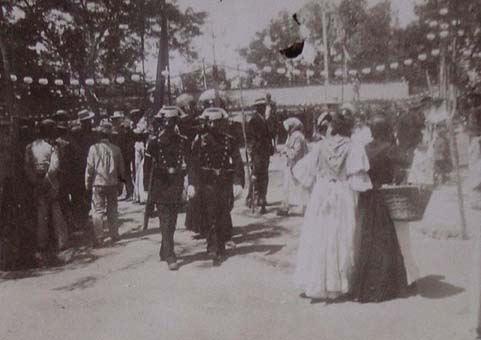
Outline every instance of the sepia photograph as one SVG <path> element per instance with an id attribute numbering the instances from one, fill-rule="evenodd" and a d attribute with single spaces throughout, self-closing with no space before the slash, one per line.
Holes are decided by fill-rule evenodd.
<path id="1" fill-rule="evenodd" d="M 0 340 L 314 340 L 481 340 L 481 0 L 0 0 Z"/>

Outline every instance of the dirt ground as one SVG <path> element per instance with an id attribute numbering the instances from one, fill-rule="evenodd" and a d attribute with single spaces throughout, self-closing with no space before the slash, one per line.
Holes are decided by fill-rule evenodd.
<path id="1" fill-rule="evenodd" d="M 474 339 L 471 317 L 469 286 L 472 263 L 472 241 L 458 240 L 459 226 L 454 185 L 448 185 L 435 192 L 424 220 L 414 226 L 412 236 L 413 250 L 421 271 L 417 295 L 378 304 L 361 304 L 350 302 L 335 304 L 313 304 L 300 297 L 292 282 L 301 216 L 277 217 L 275 210 L 281 196 L 279 169 L 273 165 L 268 199 L 271 204 L 267 216 L 254 216 L 238 201 L 233 215 L 235 248 L 229 250 L 229 259 L 220 267 L 213 267 L 206 256 L 204 241 L 192 239 L 193 234 L 183 228 L 184 214 L 180 215 L 176 237 L 176 250 L 182 266 L 178 272 L 170 272 L 165 263 L 159 262 L 158 253 L 160 238 L 157 221 L 152 219 L 147 233 L 141 230 L 143 206 L 121 202 L 121 239 L 117 244 L 101 249 L 80 248 L 75 250 L 72 262 L 62 267 L 24 272 L 2 273 L 0 283 L 0 340 L 19 339 L 55 340 L 86 339 L 106 340 L 135 339 L 227 340 L 232 339 L 287 339 L 291 340 L 334 339 L 429 339 Z M 478 227 L 479 214 L 469 209 L 468 220 L 471 228 Z"/>

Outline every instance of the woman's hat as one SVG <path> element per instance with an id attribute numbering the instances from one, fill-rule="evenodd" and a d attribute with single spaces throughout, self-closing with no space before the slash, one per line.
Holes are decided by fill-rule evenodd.
<path id="1" fill-rule="evenodd" d="M 328 124 L 331 120 L 332 118 L 330 113 L 328 112 L 323 112 L 319 117 L 317 120 L 317 124 L 318 126 L 322 126 Z"/>
<path id="2" fill-rule="evenodd" d="M 303 124 L 299 119 L 294 117 L 291 117 L 284 120 L 283 125 L 286 131 L 291 131 L 294 129 L 301 129 L 303 128 Z"/>
<path id="3" fill-rule="evenodd" d="M 353 104 L 349 103 L 343 103 L 340 108 L 341 112 L 343 111 L 347 111 L 353 114 L 357 111 L 356 110 Z"/>

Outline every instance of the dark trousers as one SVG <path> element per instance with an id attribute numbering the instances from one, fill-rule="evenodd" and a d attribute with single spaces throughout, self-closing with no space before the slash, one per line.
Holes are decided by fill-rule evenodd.
<path id="1" fill-rule="evenodd" d="M 176 256 L 174 250 L 174 235 L 176 228 L 177 219 L 179 207 L 177 204 L 170 204 L 156 203 L 157 208 L 159 216 L 159 225 L 162 237 L 160 250 L 159 253 L 161 260 L 169 262 L 172 262 L 176 260 Z"/>
<path id="2" fill-rule="evenodd" d="M 71 198 L 72 214 L 77 228 L 82 229 L 86 228 L 88 222 L 91 205 L 91 193 L 87 192 L 83 184 L 85 180 L 79 178 L 77 183 L 72 185 L 70 194 Z"/>
<path id="3" fill-rule="evenodd" d="M 258 205 L 265 207 L 266 203 L 266 199 L 269 179 L 269 156 L 261 155 L 252 155 L 253 171 L 253 176 L 255 176 L 254 186 L 253 188 L 254 192 L 254 196 L 258 201 Z"/>
<path id="4" fill-rule="evenodd" d="M 204 192 L 208 230 L 207 239 L 207 249 L 209 253 L 214 253 L 217 255 L 223 255 L 225 252 L 225 242 L 230 238 L 231 227 L 232 223 L 230 219 L 232 187 L 232 185 L 228 182 L 220 180 L 218 182 L 214 181 L 203 185 L 201 190 Z"/>
<path id="5" fill-rule="evenodd" d="M 132 197 L 134 189 L 131 165 L 131 161 L 125 161 L 125 181 L 126 197 Z"/>

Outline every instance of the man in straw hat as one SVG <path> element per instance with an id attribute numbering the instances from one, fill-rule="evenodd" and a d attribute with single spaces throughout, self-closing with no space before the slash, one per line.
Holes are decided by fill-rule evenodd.
<path id="1" fill-rule="evenodd" d="M 247 146 L 252 165 L 252 175 L 251 188 L 249 188 L 248 203 L 251 205 L 255 204 L 261 207 L 261 214 L 266 213 L 266 199 L 269 177 L 268 171 L 269 167 L 270 157 L 274 154 L 274 150 L 272 134 L 269 128 L 269 125 L 265 117 L 267 103 L 265 98 L 258 98 L 254 104 L 256 112 L 247 125 Z"/>
<path id="2" fill-rule="evenodd" d="M 125 188 L 126 194 L 125 199 L 128 200 L 132 199 L 134 188 L 132 172 L 135 154 L 134 145 L 135 143 L 133 133 L 123 112 L 121 111 L 115 111 L 110 118 L 113 126 L 113 133 L 112 142 L 120 148 L 124 159 L 125 177 Z"/>
<path id="3" fill-rule="evenodd" d="M 186 173 L 186 159 L 188 151 L 188 147 L 187 138 L 179 134 L 177 126 L 179 122 L 179 110 L 175 107 L 169 106 L 165 106 L 156 114 L 155 119 L 161 120 L 161 129 L 160 133 L 149 141 L 145 154 L 144 167 L 144 173 L 150 176 L 144 176 L 144 187 L 150 190 L 150 200 L 157 208 L 159 220 L 159 225 L 162 237 L 161 246 L 159 252 L 160 259 L 167 263 L 169 270 L 178 270 L 178 265 L 176 255 L 174 249 L 174 235 L 176 228 L 177 218 L 182 202 L 182 195 L 184 188 L 184 180 Z"/>
<path id="4" fill-rule="evenodd" d="M 36 258 L 40 264 L 44 264 L 48 254 L 49 238 L 49 227 L 53 228 L 56 241 L 56 250 L 59 251 L 65 249 L 67 245 L 67 226 L 58 201 L 59 195 L 59 186 L 58 177 L 59 163 L 58 152 L 54 146 L 55 130 L 55 122 L 50 119 L 46 119 L 40 122 L 38 138 L 26 147 L 25 162 L 24 164 L 25 172 L 30 183 L 33 187 L 34 199 L 37 212 L 37 247 Z"/>
<path id="5" fill-rule="evenodd" d="M 73 165 L 70 183 L 72 187 L 72 204 L 75 209 L 74 213 L 76 222 L 79 228 L 86 228 L 88 223 L 88 219 L 91 202 L 90 203 L 91 193 L 88 193 L 85 189 L 84 182 L 85 170 L 87 162 L 87 158 L 90 147 L 96 142 L 96 135 L 93 130 L 93 119 L 95 114 L 86 108 L 77 113 L 77 122 L 73 122 L 71 130 L 71 142 L 77 146 L 79 150 L 78 154 L 74 155 Z"/>
<path id="6" fill-rule="evenodd" d="M 192 198 L 198 190 L 202 192 L 206 208 L 205 212 L 207 220 L 208 231 L 207 236 L 207 250 L 213 261 L 214 266 L 220 265 L 225 257 L 225 244 L 228 238 L 232 195 L 236 198 L 241 195 L 244 184 L 244 169 L 239 148 L 234 138 L 226 134 L 222 129 L 222 120 L 225 115 L 225 110 L 218 108 L 208 108 L 203 113 L 200 118 L 206 121 L 207 127 L 205 132 L 195 140 L 192 147 L 188 194 Z"/>
<path id="7" fill-rule="evenodd" d="M 103 232 L 105 222 L 107 223 L 112 243 L 118 239 L 117 200 L 119 182 L 125 182 L 124 161 L 120 149 L 110 141 L 112 133 L 112 124 L 106 121 L 102 121 L 98 129 L 100 137 L 100 141 L 90 147 L 87 160 L 87 166 L 85 172 L 85 185 L 88 192 L 92 191 L 92 212 L 94 239 L 94 246 L 99 247 L 103 244 L 104 235 Z"/>

